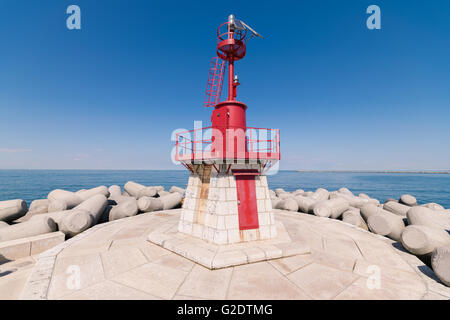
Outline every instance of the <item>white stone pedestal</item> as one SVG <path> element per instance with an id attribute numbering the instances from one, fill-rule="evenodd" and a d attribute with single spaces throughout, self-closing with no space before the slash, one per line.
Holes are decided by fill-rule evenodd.
<path id="1" fill-rule="evenodd" d="M 191 165 L 194 171 L 189 178 L 178 228 L 180 232 L 202 239 L 215 244 L 229 244 L 257 240 L 265 240 L 275 238 L 277 234 L 266 175 L 255 175 L 255 186 L 259 227 L 254 229 L 240 230 L 239 220 L 236 179 L 232 171 L 238 169 L 255 169 L 261 172 L 260 164 L 231 164 L 212 165 L 202 164 Z"/>

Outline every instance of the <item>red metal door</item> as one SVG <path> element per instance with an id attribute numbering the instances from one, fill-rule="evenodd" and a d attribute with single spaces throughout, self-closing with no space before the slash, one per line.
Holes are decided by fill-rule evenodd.
<path id="1" fill-rule="evenodd" d="M 239 217 L 239 229 L 241 230 L 254 229 L 259 228 L 258 214 L 257 207 L 256 195 L 255 180 L 255 173 L 251 174 L 250 172 L 242 174 L 232 172 L 235 174 L 237 190 L 238 211 Z"/>

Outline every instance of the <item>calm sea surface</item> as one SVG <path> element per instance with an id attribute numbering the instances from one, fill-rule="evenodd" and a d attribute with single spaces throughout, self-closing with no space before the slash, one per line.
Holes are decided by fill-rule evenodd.
<path id="1" fill-rule="evenodd" d="M 347 186 L 354 194 L 365 193 L 383 202 L 388 198 L 396 198 L 405 193 L 410 193 L 418 199 L 419 203 L 436 202 L 450 209 L 450 174 L 376 173 L 297 172 L 293 171 L 281 171 L 275 175 L 269 177 L 270 188 L 283 188 L 287 191 L 292 191 L 300 188 L 307 191 L 322 187 L 331 191 Z M 96 186 L 117 184 L 123 186 L 129 179 L 145 185 L 162 185 L 167 189 L 174 185 L 185 188 L 189 172 L 180 170 L 166 171 L 106 171 L 84 170 L 0 170 L 0 201 L 4 200 L 21 198 L 29 203 L 35 199 L 46 198 L 49 191 L 59 188 L 74 191 L 91 188 Z"/>

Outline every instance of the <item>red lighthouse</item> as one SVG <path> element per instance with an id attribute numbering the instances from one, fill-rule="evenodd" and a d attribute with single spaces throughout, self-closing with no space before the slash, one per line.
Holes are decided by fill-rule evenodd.
<path id="1" fill-rule="evenodd" d="M 271 129 L 247 127 L 246 120 L 246 104 L 236 100 L 239 81 L 235 73 L 235 63 L 245 57 L 247 42 L 254 37 L 262 37 L 245 23 L 230 15 L 228 21 L 219 26 L 217 33 L 217 56 L 212 59 L 205 97 L 205 106 L 214 108 L 211 118 L 212 126 L 178 133 L 177 138 L 175 159 L 183 164 L 191 173 L 179 225 L 179 231 L 219 244 L 228 244 L 244 241 L 269 239 L 277 236 L 265 172 L 280 159 L 280 142 L 278 129 Z M 228 96 L 225 101 L 219 102 L 227 65 L 228 67 Z"/>

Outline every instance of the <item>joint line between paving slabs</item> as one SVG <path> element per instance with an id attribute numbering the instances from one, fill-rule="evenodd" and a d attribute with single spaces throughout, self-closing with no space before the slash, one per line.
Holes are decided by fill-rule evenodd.
<path id="1" fill-rule="evenodd" d="M 225 297 L 225 299 L 228 299 L 229 295 L 229 291 L 231 286 L 231 282 L 232 282 L 235 269 L 235 267 L 232 267 L 232 270 L 229 282 L 228 281 Z"/>
<path id="2" fill-rule="evenodd" d="M 188 277 L 192 272 L 196 264 L 195 262 L 194 262 L 191 268 L 184 278 L 180 285 L 178 286 L 176 291 L 174 293 L 170 299 L 170 301 L 171 299 L 172 301 L 175 296 L 176 295 L 177 295 L 180 289 L 185 282 Z"/>
<path id="3" fill-rule="evenodd" d="M 270 263 L 268 264 L 274 269 L 283 277 L 289 282 L 294 285 L 294 286 L 298 288 L 307 296 L 311 299 L 314 300 L 314 298 L 309 295 L 304 288 L 301 287 L 292 281 L 286 276 L 288 275 L 283 275 L 279 270 Z M 297 271 L 303 268 L 312 263 L 313 262 L 311 262 L 306 265 L 297 269 L 296 271 Z M 293 270 L 291 273 L 294 272 Z"/>
<path id="4" fill-rule="evenodd" d="M 354 283 L 358 280 L 364 277 L 358 276 L 349 284 L 349 285 L 345 287 L 330 299 L 331 300 L 333 300 L 339 295 L 347 289 Z"/>

